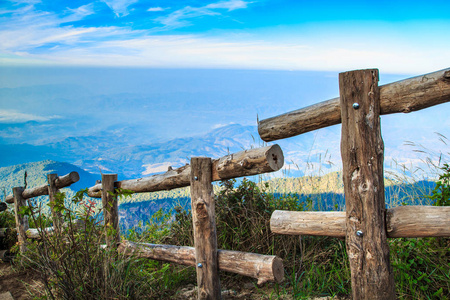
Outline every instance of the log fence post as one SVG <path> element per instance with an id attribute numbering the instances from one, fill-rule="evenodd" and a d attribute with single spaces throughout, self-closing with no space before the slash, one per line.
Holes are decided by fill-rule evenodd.
<path id="1" fill-rule="evenodd" d="M 19 247 L 21 254 L 27 251 L 26 242 L 27 242 L 26 237 L 26 232 L 29 228 L 28 217 L 27 215 L 21 215 L 20 211 L 22 207 L 26 206 L 26 201 L 22 195 L 24 188 L 22 187 L 13 187 L 14 206 L 16 226 L 18 235 Z"/>
<path id="2" fill-rule="evenodd" d="M 190 188 L 194 235 L 198 292 L 198 300 L 209 299 L 221 299 L 221 294 L 218 263 L 217 238 L 215 218 L 215 211 L 214 194 L 212 184 L 212 162 L 211 158 L 193 157 L 191 161 Z"/>
<path id="3" fill-rule="evenodd" d="M 341 145 L 341 151 L 343 166 L 343 177 L 346 202 L 346 242 L 351 271 L 352 291 L 353 299 L 395 299 L 395 287 L 393 274 L 389 259 L 389 246 L 387 242 L 387 235 L 385 217 L 385 206 L 383 174 L 384 147 L 381 135 L 380 122 L 380 93 L 378 85 L 378 69 L 373 69 L 346 72 L 339 74 L 339 80 L 342 128 Z"/>
<path id="4" fill-rule="evenodd" d="M 115 248 L 120 241 L 119 223 L 118 212 L 118 200 L 115 194 L 115 183 L 118 177 L 117 174 L 102 174 L 102 200 L 104 220 L 105 231 L 106 239 L 106 244 L 108 248 L 111 246 Z"/>
<path id="5" fill-rule="evenodd" d="M 52 217 L 53 219 L 53 226 L 55 231 L 60 232 L 61 228 L 62 221 L 62 217 L 61 213 L 56 210 L 54 206 L 55 205 L 56 195 L 59 191 L 59 190 L 56 185 L 56 181 L 58 178 L 57 174 L 49 174 L 47 175 L 48 187 L 49 201 L 51 205 L 50 205 Z"/>

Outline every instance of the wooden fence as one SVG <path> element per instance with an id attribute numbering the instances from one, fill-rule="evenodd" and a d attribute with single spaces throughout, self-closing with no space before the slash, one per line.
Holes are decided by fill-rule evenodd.
<path id="1" fill-rule="evenodd" d="M 395 287 L 393 274 L 389 259 L 388 237 L 411 237 L 450 236 L 450 207 L 409 206 L 393 208 L 386 211 L 385 207 L 383 166 L 384 150 L 380 126 L 380 114 L 388 114 L 402 112 L 406 113 L 450 101 L 450 69 L 447 69 L 378 87 L 378 69 L 369 69 L 346 72 L 339 74 L 340 97 L 275 117 L 259 121 L 258 130 L 261 137 L 266 142 L 290 137 L 342 122 L 341 149 L 346 212 L 301 212 L 275 211 L 271 218 L 271 228 L 273 232 L 281 234 L 314 235 L 345 237 L 351 272 L 353 299 L 395 299 Z"/>
<path id="2" fill-rule="evenodd" d="M 215 221 L 214 196 L 211 182 L 245 176 L 249 176 L 278 171 L 284 165 L 284 157 L 281 148 L 277 145 L 241 151 L 215 160 L 202 157 L 192 157 L 191 164 L 175 169 L 170 168 L 166 173 L 137 179 L 117 181 L 117 174 L 102 174 L 102 182 L 88 189 L 88 196 L 102 199 L 106 237 L 106 247 L 117 247 L 118 251 L 126 255 L 135 255 L 156 260 L 167 261 L 196 267 L 198 287 L 198 299 L 220 299 L 220 283 L 218 271 L 222 270 L 251 277 L 258 279 L 258 284 L 270 281 L 281 282 L 284 278 L 284 270 L 282 260 L 276 256 L 217 249 L 217 237 Z M 122 188 L 138 193 L 168 190 L 187 186 L 191 186 L 191 202 L 194 232 L 194 247 L 190 247 L 141 243 L 120 240 L 118 209 L 117 189 Z M 58 189 L 69 185 L 78 180 L 78 174 L 74 172 L 59 178 L 54 174 L 48 175 L 48 185 L 26 190 L 19 187 L 13 189 L 13 195 L 6 198 L 7 203 L 15 203 L 16 221 L 21 251 L 26 251 L 26 238 L 39 238 L 39 230 L 29 230 L 26 216 L 21 216 L 18 212 L 28 198 L 49 194 L 51 202 Z M 50 232 L 65 224 L 54 223 L 54 226 L 44 230 Z M 60 220 L 59 216 L 52 211 L 53 220 Z"/>
<path id="3" fill-rule="evenodd" d="M 258 130 L 263 141 L 271 141 L 289 137 L 342 122 L 341 150 L 343 165 L 344 191 L 346 196 L 346 212 L 299 212 L 275 211 L 271 218 L 272 232 L 283 234 L 345 236 L 351 271 L 353 299 L 395 299 L 394 281 L 389 259 L 388 237 L 450 236 L 450 207 L 409 206 L 385 210 L 383 171 L 384 149 L 380 127 L 380 114 L 413 111 L 450 101 L 450 68 L 440 71 L 378 87 L 378 70 L 372 69 L 341 73 L 339 77 L 340 97 L 302 109 L 258 122 Z M 243 151 L 214 160 L 207 158 L 191 158 L 191 164 L 175 169 L 170 168 L 166 173 L 138 179 L 117 181 L 117 174 L 103 174 L 101 183 L 89 188 L 88 193 L 91 197 L 102 198 L 105 226 L 116 230 L 107 230 L 107 246 L 112 247 L 125 254 L 133 253 L 142 257 L 196 266 L 198 287 L 198 299 L 220 299 L 219 269 L 257 278 L 259 283 L 283 280 L 284 272 L 281 259 L 273 256 L 217 249 L 217 244 L 212 182 L 232 178 L 255 175 L 279 170 L 284 164 L 283 154 L 278 144 L 267 147 Z M 119 236 L 117 198 L 114 193 L 117 188 L 127 189 L 137 193 L 172 189 L 191 185 L 191 203 L 193 219 L 195 247 L 160 245 L 120 241 Z M 54 174 L 48 176 L 48 185 L 32 189 L 14 188 L 13 195 L 6 198 L 7 203 L 14 202 L 21 250 L 25 252 L 26 222 L 17 212 L 27 198 L 49 194 L 51 202 L 57 190 L 78 180 L 74 172 L 59 178 Z M 57 214 L 52 211 L 53 219 L 58 219 Z M 64 225 L 55 222 L 55 227 Z"/>

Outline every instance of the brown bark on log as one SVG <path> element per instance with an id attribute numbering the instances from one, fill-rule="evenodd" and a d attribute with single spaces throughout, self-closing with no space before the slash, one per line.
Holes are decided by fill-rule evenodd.
<path id="1" fill-rule="evenodd" d="M 49 174 L 47 175 L 48 187 L 49 201 L 51 205 L 50 207 L 53 220 L 53 224 L 56 230 L 60 230 L 61 228 L 62 217 L 61 212 L 56 211 L 54 207 L 56 194 L 60 191 L 59 190 L 56 186 L 56 181 L 58 178 L 57 174 Z"/>
<path id="2" fill-rule="evenodd" d="M 443 70 L 380 86 L 380 98 L 381 104 L 379 112 L 382 115 L 402 112 L 407 113 L 450 101 L 450 67 Z M 340 98 L 334 98 L 314 105 L 263 120 L 258 123 L 258 129 L 261 139 L 267 142 L 287 138 L 318 129 L 341 123 Z"/>
<path id="3" fill-rule="evenodd" d="M 253 253 L 248 253 L 236 251 L 222 250 L 218 249 L 218 263 L 219 269 L 225 271 L 242 275 L 258 279 L 258 284 L 262 284 L 268 282 L 282 282 L 284 279 L 284 270 L 282 261 L 279 257 L 270 255 L 264 255 Z M 127 241 L 122 241 L 118 248 L 118 252 L 130 255 L 134 255 L 160 261 L 166 261 L 189 266 L 195 266 L 195 248 L 191 247 L 167 245 L 161 245 L 141 243 L 135 243 Z"/>
<path id="4" fill-rule="evenodd" d="M 218 264 L 216 223 L 215 222 L 215 209 L 214 194 L 212 184 L 212 162 L 210 158 L 193 157 L 191 160 L 190 188 L 191 194 L 191 209 L 193 221 L 193 229 L 195 250 L 197 275 L 198 295 L 198 300 L 204 300 L 221 299 L 221 293 Z"/>
<path id="5" fill-rule="evenodd" d="M 434 237 L 450 237 L 450 207 L 422 206 L 401 206 L 386 210 L 386 218 L 387 238 L 393 238 Z M 317 212 L 285 211 L 277 210 L 273 212 L 270 223 L 271 231 L 276 234 L 330 236 L 341 238 L 346 236 L 346 212 Z"/>
<path id="6" fill-rule="evenodd" d="M 76 172 L 72 172 L 64 176 L 60 177 L 55 181 L 55 185 L 57 189 L 60 189 L 69 186 L 74 183 L 78 181 L 79 181 L 79 174 Z M 22 196 L 25 199 L 27 199 L 44 195 L 48 195 L 48 185 L 43 185 L 41 186 L 24 190 Z M 7 196 L 5 202 L 10 203 L 14 203 L 14 199 L 12 195 L 8 195 L 10 196 Z"/>
<path id="7" fill-rule="evenodd" d="M 25 253 L 27 249 L 26 244 L 26 230 L 28 230 L 29 225 L 28 220 L 28 216 L 20 213 L 22 207 L 26 206 L 26 202 L 22 195 L 24 188 L 22 187 L 13 187 L 14 205 L 15 217 L 16 225 L 18 236 L 19 248 L 21 253 Z"/>
<path id="8" fill-rule="evenodd" d="M 41 239 L 42 230 L 39 228 L 30 228 L 26 230 L 26 234 L 27 238 L 32 239 Z M 77 219 L 72 221 L 72 227 L 69 229 L 73 230 L 78 231 L 83 229 L 84 225 L 84 221 L 80 219 Z M 45 234 L 50 236 L 54 234 L 54 231 L 55 233 L 54 227 L 45 227 L 44 230 Z M 62 224 L 62 228 L 67 228 L 70 224 L 66 222 Z"/>
<path id="9" fill-rule="evenodd" d="M 10 230 L 10 228 L 0 228 L 0 237 L 6 237 Z"/>
<path id="10" fill-rule="evenodd" d="M 119 223 L 118 210 L 118 200 L 115 194 L 115 183 L 117 180 L 117 174 L 102 174 L 102 181 L 103 185 L 102 194 L 102 200 L 104 219 L 104 223 L 106 234 L 106 243 L 107 247 L 116 246 L 120 241 Z"/>
<path id="11" fill-rule="evenodd" d="M 400 206 L 389 210 L 388 210 L 386 214 L 387 231 L 388 237 L 450 237 L 450 207 L 448 206 L 443 207 L 431 206 Z"/>
<path id="12" fill-rule="evenodd" d="M 346 213 L 344 212 L 310 212 L 288 211 L 283 211 L 277 210 L 272 213 L 270 224 L 271 231 L 278 234 L 301 235 L 330 236 L 335 237 L 345 237 L 346 227 L 345 219 Z"/>
<path id="13" fill-rule="evenodd" d="M 256 175 L 264 173 L 278 171 L 284 165 L 284 157 L 281 148 L 277 145 L 270 146 L 242 151 L 228 155 L 213 161 L 213 181 L 217 181 L 239 177 Z M 117 187 L 133 191 L 137 193 L 167 190 L 188 186 L 190 185 L 190 180 L 191 166 L 187 165 L 176 169 L 172 169 L 163 174 L 159 174 L 138 179 L 120 181 L 116 183 Z M 102 184 L 98 184 L 88 189 L 88 196 L 98 198 L 101 196 Z"/>
<path id="14" fill-rule="evenodd" d="M 378 70 L 360 70 L 339 74 L 339 80 L 342 120 L 341 152 L 343 164 L 343 178 L 346 201 L 346 241 L 351 273 L 353 299 L 395 299 L 395 291 L 394 280 L 389 258 L 389 247 L 387 243 L 386 225 L 384 216 L 385 204 L 383 174 L 384 147 L 381 135 L 379 111 L 380 107 L 378 80 Z"/>

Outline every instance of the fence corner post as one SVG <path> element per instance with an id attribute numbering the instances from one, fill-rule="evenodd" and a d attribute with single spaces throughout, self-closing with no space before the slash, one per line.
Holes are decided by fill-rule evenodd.
<path id="1" fill-rule="evenodd" d="M 27 241 L 26 232 L 29 228 L 28 215 L 21 215 L 20 211 L 22 207 L 26 206 L 26 202 L 22 195 L 24 188 L 22 187 L 13 187 L 14 206 L 16 226 L 18 234 L 19 248 L 21 253 L 25 253 L 27 249 L 26 245 Z"/>
<path id="2" fill-rule="evenodd" d="M 48 174 L 47 176 L 48 186 L 49 198 L 50 204 L 51 212 L 53 220 L 53 225 L 56 232 L 60 232 L 62 227 L 62 217 L 61 213 L 56 211 L 54 207 L 55 199 L 56 195 L 59 191 L 59 190 L 56 185 L 56 181 L 58 177 L 57 174 Z"/>
<path id="3" fill-rule="evenodd" d="M 106 243 L 107 247 L 115 247 L 120 241 L 119 223 L 118 212 L 118 202 L 117 195 L 115 195 L 115 183 L 118 177 L 117 174 L 102 174 L 102 202 L 103 208 L 104 222 L 106 237 Z"/>
<path id="4" fill-rule="evenodd" d="M 380 124 L 380 91 L 378 85 L 378 70 L 374 69 L 345 72 L 339 74 L 339 82 L 342 126 L 341 151 L 343 166 L 343 177 L 346 202 L 346 241 L 351 273 L 353 299 L 395 299 L 395 287 L 392 269 L 390 264 L 385 217 L 384 176 L 383 170 L 384 150 Z"/>
<path id="5" fill-rule="evenodd" d="M 197 157 L 191 158 L 191 167 L 190 186 L 195 248 L 197 278 L 198 290 L 198 299 L 221 299 L 221 293 L 218 263 L 217 240 L 217 236 L 215 218 L 215 211 L 214 194 L 212 184 L 212 162 L 211 158 Z"/>

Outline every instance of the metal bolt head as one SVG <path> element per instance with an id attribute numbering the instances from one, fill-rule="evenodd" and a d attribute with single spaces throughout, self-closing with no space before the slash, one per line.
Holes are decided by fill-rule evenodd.
<path id="1" fill-rule="evenodd" d="M 363 232 L 360 230 L 359 229 L 356 233 L 356 234 L 358 237 L 362 237 L 363 236 Z"/>
<path id="2" fill-rule="evenodd" d="M 352 107 L 356 110 L 357 108 L 358 110 L 360 106 L 359 103 L 353 103 Z"/>
<path id="3" fill-rule="evenodd" d="M 198 268 L 202 268 L 203 267 L 202 263 L 198 263 L 197 266 Z"/>

